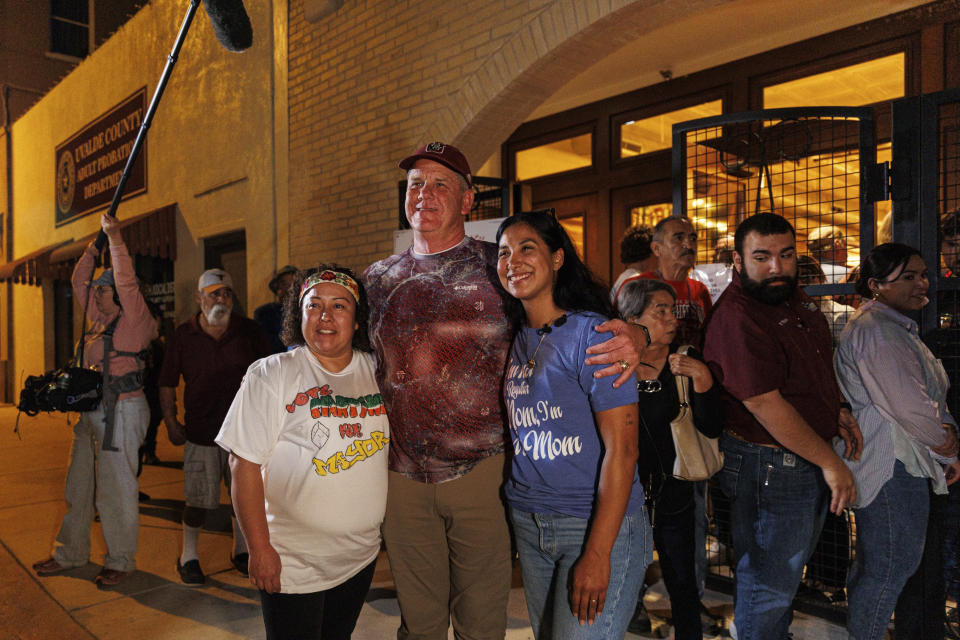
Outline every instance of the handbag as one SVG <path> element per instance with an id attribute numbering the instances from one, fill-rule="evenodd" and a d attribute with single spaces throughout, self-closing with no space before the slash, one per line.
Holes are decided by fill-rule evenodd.
<path id="1" fill-rule="evenodd" d="M 680 404 L 680 412 L 670 425 L 676 456 L 673 469 L 673 476 L 678 479 L 688 481 L 699 481 L 709 479 L 723 467 L 723 455 L 719 450 L 719 439 L 709 437 L 701 433 L 695 426 L 692 408 L 688 401 L 690 380 L 687 376 L 675 376 Z M 685 356 L 689 350 L 691 345 L 684 345 L 676 351 Z"/>

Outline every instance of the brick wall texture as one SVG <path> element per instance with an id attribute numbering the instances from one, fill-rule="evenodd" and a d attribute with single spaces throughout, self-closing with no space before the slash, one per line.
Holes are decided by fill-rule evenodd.
<path id="1" fill-rule="evenodd" d="M 304 19 L 302 1 L 292 0 L 289 19 L 290 257 L 300 267 L 332 260 L 359 269 L 392 253 L 392 231 L 397 228 L 397 181 L 404 177 L 395 163 L 425 141 L 440 140 L 462 148 L 474 168 L 479 167 L 543 100 L 593 63 L 653 29 L 729 0 L 347 0 L 336 13 L 312 24 Z"/>

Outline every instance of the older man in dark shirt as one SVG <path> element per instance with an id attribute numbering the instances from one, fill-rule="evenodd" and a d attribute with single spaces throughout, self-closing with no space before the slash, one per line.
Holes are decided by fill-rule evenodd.
<path id="1" fill-rule="evenodd" d="M 791 604 L 807 560 L 816 545 L 827 510 L 838 513 L 857 495 L 853 477 L 829 443 L 838 434 L 848 442 L 848 453 L 855 456 L 860 444 L 859 428 L 848 408 L 843 408 L 832 365 L 832 339 L 827 322 L 815 303 L 798 288 L 794 229 L 779 215 L 763 213 L 744 220 L 735 234 L 734 279 L 719 300 L 706 332 L 705 358 L 723 389 L 727 422 L 720 444 L 726 460 L 717 483 L 731 501 L 731 522 L 734 545 L 736 588 L 735 623 L 739 640 L 778 640 L 786 637 L 792 617 Z"/>
<path id="2" fill-rule="evenodd" d="M 189 586 L 198 586 L 206 582 L 198 559 L 198 539 L 207 511 L 217 508 L 220 502 L 220 480 L 224 479 L 229 489 L 230 477 L 226 454 L 214 441 L 249 365 L 256 360 L 272 353 L 266 334 L 256 322 L 233 312 L 233 287 L 230 275 L 221 269 L 209 269 L 200 276 L 196 296 L 200 311 L 176 329 L 167 346 L 158 382 L 161 407 L 170 440 L 177 445 L 184 444 L 184 478 L 185 506 L 183 514 L 183 549 L 176 566 L 182 582 Z M 242 533 L 234 516 L 233 520 L 234 546 L 230 561 L 237 570 L 246 576 L 248 555 Z M 176 392 L 181 376 L 184 382 L 184 423 L 178 420 Z"/>

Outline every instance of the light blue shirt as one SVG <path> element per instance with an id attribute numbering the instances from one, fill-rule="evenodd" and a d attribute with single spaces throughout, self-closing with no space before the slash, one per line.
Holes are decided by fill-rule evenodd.
<path id="1" fill-rule="evenodd" d="M 862 305 L 843 331 L 834 360 L 839 385 L 858 422 L 865 440 L 860 461 L 844 460 L 853 473 L 857 486 L 857 500 L 853 507 L 868 506 L 892 475 L 895 461 L 900 460 L 912 476 L 932 478 L 936 494 L 947 492 L 942 464 L 954 461 L 934 454 L 930 448 L 942 445 L 946 439 L 942 424 L 957 424 L 947 409 L 946 398 L 950 382 L 941 363 L 920 339 L 916 322 L 880 302 L 871 300 Z M 844 444 L 839 440 L 834 446 L 842 456 Z"/>

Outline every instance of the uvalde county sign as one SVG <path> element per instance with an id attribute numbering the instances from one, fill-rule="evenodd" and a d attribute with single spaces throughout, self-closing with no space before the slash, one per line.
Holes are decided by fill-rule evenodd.
<path id="1" fill-rule="evenodd" d="M 55 225 L 60 226 L 109 205 L 139 131 L 145 111 L 147 87 L 143 87 L 56 147 Z M 124 199 L 147 192 L 146 162 L 147 149 L 145 140 L 139 156 L 133 166 L 127 182 Z"/>

